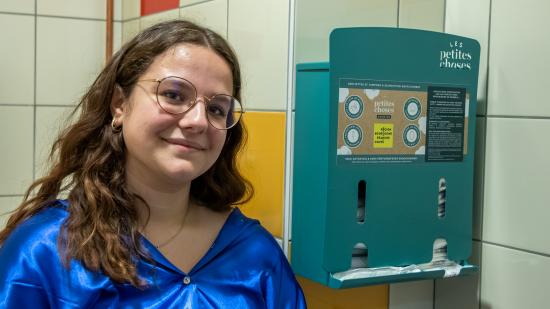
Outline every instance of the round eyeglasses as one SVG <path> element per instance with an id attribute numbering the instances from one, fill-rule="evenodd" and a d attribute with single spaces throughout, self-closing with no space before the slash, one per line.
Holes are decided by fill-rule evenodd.
<path id="1" fill-rule="evenodd" d="M 157 102 L 160 108 L 169 114 L 178 115 L 185 113 L 193 107 L 199 100 L 195 86 L 189 81 L 183 78 L 175 76 L 169 76 L 161 79 L 147 79 L 138 81 L 150 81 L 157 82 L 156 95 Z M 229 95 L 221 94 L 217 94 L 210 97 L 202 96 L 203 101 L 205 105 L 207 119 L 212 126 L 217 129 L 224 130 L 230 129 L 236 125 L 244 112 L 241 103 L 235 98 Z"/>

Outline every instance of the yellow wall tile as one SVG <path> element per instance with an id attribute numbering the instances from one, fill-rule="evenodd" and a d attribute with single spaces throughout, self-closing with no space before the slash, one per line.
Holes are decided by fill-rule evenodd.
<path id="1" fill-rule="evenodd" d="M 259 219 L 264 227 L 277 237 L 282 237 L 283 206 L 284 172 L 285 140 L 285 112 L 246 112 L 243 118 L 248 130 L 248 141 L 247 146 L 240 159 L 240 168 L 245 177 L 251 181 L 255 190 L 255 194 L 252 200 L 242 207 L 243 213 L 253 218 Z"/>
<path id="2" fill-rule="evenodd" d="M 297 278 L 305 294 L 307 304 L 309 308 L 322 309 L 388 309 L 388 285 L 381 285 L 348 289 L 332 289 L 310 280 L 298 276 Z"/>

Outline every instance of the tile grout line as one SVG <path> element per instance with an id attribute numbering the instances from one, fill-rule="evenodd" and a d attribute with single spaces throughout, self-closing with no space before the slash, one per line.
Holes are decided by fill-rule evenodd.
<path id="1" fill-rule="evenodd" d="M 32 161 L 32 177 L 33 183 L 36 178 L 36 169 L 35 165 L 36 157 L 36 131 L 37 133 L 36 127 L 37 99 L 37 39 L 37 34 L 38 28 L 37 24 L 38 20 L 37 9 L 37 0 L 35 0 L 34 31 L 34 79 L 33 110 L 33 130 Z"/>
<path id="2" fill-rule="evenodd" d="M 516 247 L 499 243 L 488 241 L 481 241 L 482 246 L 484 244 L 492 245 L 498 247 L 500 247 L 512 250 L 539 256 L 550 258 L 550 253 L 539 252 L 537 251 L 526 249 Z"/>

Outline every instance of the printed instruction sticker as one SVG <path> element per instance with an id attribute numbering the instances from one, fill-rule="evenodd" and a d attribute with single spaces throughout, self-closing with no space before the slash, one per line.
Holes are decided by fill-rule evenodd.
<path id="1" fill-rule="evenodd" d="M 390 81 L 340 79 L 338 115 L 337 159 L 339 164 L 358 163 L 401 163 L 446 162 L 461 161 L 466 152 L 469 96 L 464 86 L 450 87 L 433 84 Z"/>

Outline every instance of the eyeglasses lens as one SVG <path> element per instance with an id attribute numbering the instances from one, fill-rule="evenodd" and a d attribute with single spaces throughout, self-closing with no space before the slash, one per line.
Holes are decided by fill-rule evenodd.
<path id="1" fill-rule="evenodd" d="M 184 113 L 192 107 L 196 98 L 196 94 L 195 87 L 189 82 L 181 78 L 174 77 L 170 77 L 161 81 L 158 86 L 157 93 L 158 102 L 161 108 L 167 112 L 173 114 L 179 114 Z M 208 121 L 216 128 L 221 129 L 227 129 L 233 127 L 239 120 L 242 114 L 242 107 L 239 101 L 231 96 L 221 94 L 205 100 Z"/>

